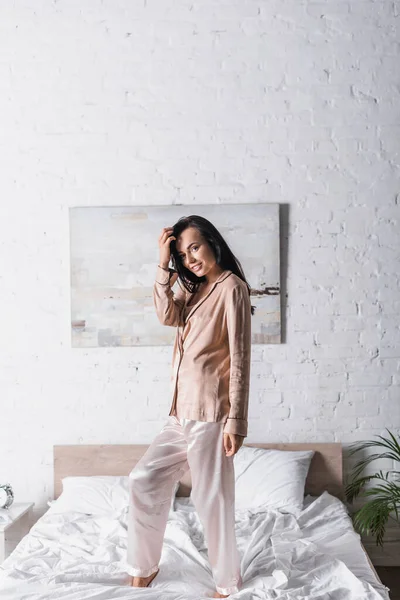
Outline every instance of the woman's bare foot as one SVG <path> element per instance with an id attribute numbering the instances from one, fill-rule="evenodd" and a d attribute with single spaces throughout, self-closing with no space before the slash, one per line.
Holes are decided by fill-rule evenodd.
<path id="1" fill-rule="evenodd" d="M 216 591 L 213 597 L 214 598 L 226 598 L 230 596 L 228 595 L 223 595 L 217 592 Z"/>
<path id="2" fill-rule="evenodd" d="M 135 587 L 148 587 L 148 586 L 154 578 L 155 578 L 159 571 L 159 568 L 156 572 L 151 575 L 147 577 L 130 576 L 130 578 L 129 585 Z"/>

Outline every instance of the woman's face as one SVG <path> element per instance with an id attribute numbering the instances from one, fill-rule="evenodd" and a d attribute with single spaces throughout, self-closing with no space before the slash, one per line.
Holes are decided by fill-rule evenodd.
<path id="1" fill-rule="evenodd" d="M 197 228 L 193 227 L 188 227 L 177 237 L 176 244 L 176 248 L 182 262 L 185 267 L 193 272 L 198 277 L 204 276 L 215 269 L 216 263 L 215 257 L 211 248 L 201 235 Z"/>

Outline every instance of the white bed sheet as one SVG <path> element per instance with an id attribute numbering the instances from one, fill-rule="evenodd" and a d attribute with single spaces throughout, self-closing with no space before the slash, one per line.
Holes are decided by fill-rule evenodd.
<path id="1" fill-rule="evenodd" d="M 190 498 L 176 498 L 174 511 L 170 511 L 165 536 L 159 572 L 149 588 L 141 589 L 128 586 L 125 570 L 127 509 L 122 513 L 103 516 L 88 516 L 72 512 L 54 515 L 51 508 L 41 517 L 0 567 L 0 600 L 99 600 L 124 599 L 178 600 L 212 597 L 215 591 L 202 526 Z M 360 545 L 360 536 L 354 531 L 351 520 L 343 503 L 325 491 L 320 497 L 305 497 L 303 510 L 298 518 L 275 510 L 253 512 L 242 510 L 236 512 L 236 532 L 241 561 L 243 585 L 240 591 L 229 597 L 244 600 L 267 599 L 276 600 L 389 600 L 388 588 L 378 582 Z"/>

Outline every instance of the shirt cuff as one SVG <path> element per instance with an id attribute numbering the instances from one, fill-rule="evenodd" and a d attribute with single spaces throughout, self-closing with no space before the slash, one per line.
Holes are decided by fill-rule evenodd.
<path id="1" fill-rule="evenodd" d="M 224 427 L 223 433 L 228 433 L 238 435 L 245 437 L 247 436 L 248 424 L 247 420 L 243 419 L 228 418 Z"/>
<path id="2" fill-rule="evenodd" d="M 159 266 L 157 266 L 157 268 L 155 280 L 156 282 L 161 284 L 164 285 L 168 284 L 171 276 L 174 271 L 173 269 L 169 269 L 168 271 L 165 270 Z"/>

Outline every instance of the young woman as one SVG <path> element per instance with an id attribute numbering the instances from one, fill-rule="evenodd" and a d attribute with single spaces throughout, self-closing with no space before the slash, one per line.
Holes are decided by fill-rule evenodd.
<path id="1" fill-rule="evenodd" d="M 251 346 L 251 317 L 254 309 L 250 301 L 250 289 L 239 263 L 215 226 L 202 216 L 194 215 L 180 219 L 173 227 L 164 227 L 159 238 L 160 260 L 153 289 L 153 300 L 161 324 L 178 328 L 173 351 L 172 406 L 166 423 L 130 474 L 130 498 L 128 524 L 127 570 L 133 587 L 147 587 L 158 573 L 164 535 L 174 486 L 190 467 L 192 484 L 191 497 L 201 520 L 208 545 L 208 554 L 216 587 L 214 598 L 223 598 L 239 591 L 242 581 L 235 534 L 234 469 L 233 459 L 247 435 L 247 427 Z M 174 294 L 171 289 L 179 276 L 179 288 Z M 168 268 L 171 257 L 175 269 Z"/>

